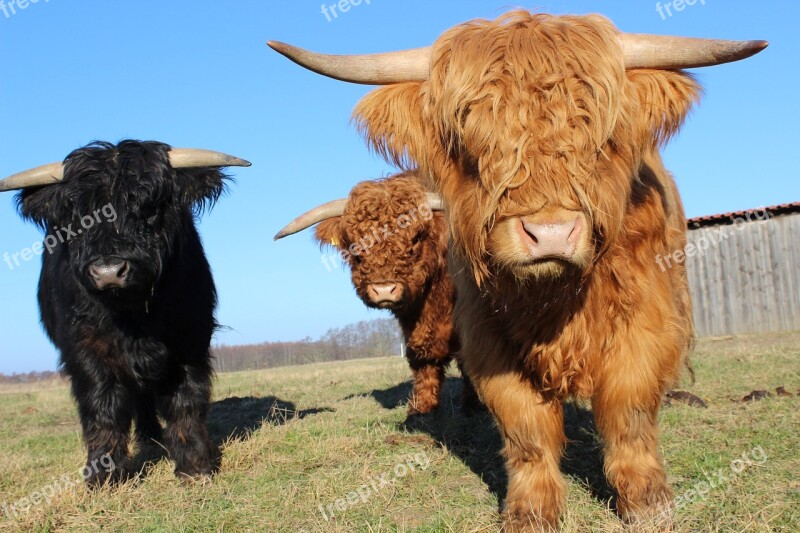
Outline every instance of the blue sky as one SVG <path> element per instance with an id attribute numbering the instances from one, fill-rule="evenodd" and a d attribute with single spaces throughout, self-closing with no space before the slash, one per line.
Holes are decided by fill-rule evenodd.
<path id="1" fill-rule="evenodd" d="M 271 38 L 330 53 L 364 53 L 428 45 L 445 29 L 472 18 L 493 18 L 515 6 L 557 14 L 598 12 L 610 17 L 623 31 L 771 41 L 768 50 L 746 61 L 697 71 L 706 96 L 665 152 L 666 163 L 676 176 L 689 217 L 800 200 L 796 165 L 800 100 L 797 96 L 800 4 L 789 1 L 702 0 L 662 18 L 652 1 L 631 2 L 464 0 L 454 2 L 366 0 L 335 17 L 323 15 L 320 1 L 159 1 L 41 0 L 13 13 L 5 0 L 8 16 L 0 11 L 0 177 L 63 158 L 68 152 L 95 139 L 115 141 L 125 138 L 156 139 L 176 146 L 210 148 L 245 157 L 254 166 L 233 171 L 237 181 L 215 209 L 203 217 L 200 228 L 220 293 L 219 321 L 230 328 L 217 334 L 216 342 L 235 344 L 316 337 L 332 327 L 385 315 L 365 309 L 355 295 L 345 270 L 328 271 L 308 231 L 274 244 L 271 236 L 294 216 L 319 203 L 345 195 L 356 182 L 389 174 L 392 167 L 369 153 L 349 122 L 353 105 L 371 88 L 323 79 L 296 66 L 264 46 Z M 55 369 L 58 355 L 41 330 L 35 298 L 40 263 L 38 258 L 12 269 L 0 262 L 0 373 Z M 0 254 L 17 252 L 42 239 L 38 229 L 18 219 L 10 193 L 0 194 Z"/>

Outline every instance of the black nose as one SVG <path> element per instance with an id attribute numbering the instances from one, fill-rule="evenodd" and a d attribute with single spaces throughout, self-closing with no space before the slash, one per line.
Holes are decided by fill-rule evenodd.
<path id="1" fill-rule="evenodd" d="M 119 258 L 111 257 L 97 259 L 89 265 L 89 274 L 97 289 L 102 290 L 113 288 L 124 288 L 126 284 L 127 279 L 130 269 L 129 263 Z"/>

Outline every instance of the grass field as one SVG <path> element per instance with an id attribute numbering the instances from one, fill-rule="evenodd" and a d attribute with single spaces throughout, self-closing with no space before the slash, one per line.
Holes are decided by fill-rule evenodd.
<path id="1" fill-rule="evenodd" d="M 500 437 L 486 413 L 464 418 L 455 407 L 461 381 L 448 377 L 443 407 L 412 430 L 404 426 L 409 371 L 404 360 L 398 357 L 218 375 L 209 426 L 223 453 L 222 469 L 209 486 L 179 484 L 167 459 L 157 462 L 143 477 L 115 488 L 88 491 L 77 481 L 84 456 L 77 415 L 66 386 L 62 382 L 2 387 L 0 394 L 0 530 L 71 531 L 98 530 L 131 531 L 497 531 L 499 508 L 505 489 Z M 697 383 L 681 385 L 708 402 L 707 410 L 678 403 L 662 410 L 662 444 L 670 480 L 678 496 L 677 531 L 800 531 L 800 396 L 800 332 L 701 340 L 694 355 Z M 598 444 L 586 407 L 569 405 L 565 416 L 569 443 L 563 469 L 570 485 L 562 526 L 565 531 L 617 531 L 623 528 L 609 508 L 610 493 L 603 479 Z M 752 403 L 739 400 L 753 389 L 770 389 L 772 396 Z M 775 395 L 777 386 L 785 386 L 794 397 Z"/>

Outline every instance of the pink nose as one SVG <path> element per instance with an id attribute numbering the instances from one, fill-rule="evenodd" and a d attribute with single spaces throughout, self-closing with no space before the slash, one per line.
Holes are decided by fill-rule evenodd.
<path id="1" fill-rule="evenodd" d="M 116 258 L 102 258 L 93 262 L 89 267 L 89 273 L 97 289 L 102 290 L 113 288 L 124 288 L 126 284 L 128 275 L 130 271 L 129 262 Z"/>
<path id="2" fill-rule="evenodd" d="M 584 228 L 579 216 L 566 221 L 549 221 L 533 223 L 522 219 L 522 226 L 523 232 L 530 254 L 533 259 L 555 258 L 568 260 L 572 258 L 576 251 Z"/>
<path id="3" fill-rule="evenodd" d="M 368 296 L 372 302 L 377 304 L 386 302 L 393 303 L 399 302 L 401 300 L 403 291 L 399 283 L 381 283 L 379 284 L 372 284 L 368 285 L 367 292 Z"/>

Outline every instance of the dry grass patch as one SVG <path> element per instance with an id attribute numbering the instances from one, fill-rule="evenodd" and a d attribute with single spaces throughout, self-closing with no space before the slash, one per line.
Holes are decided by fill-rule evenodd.
<path id="1" fill-rule="evenodd" d="M 0 529 L 46 531 L 244 531 L 497 531 L 498 506 L 504 495 L 506 480 L 499 452 L 502 443 L 487 413 L 465 418 L 458 411 L 459 380 L 448 378 L 442 408 L 411 427 L 406 426 L 404 399 L 410 390 L 408 367 L 402 358 L 387 358 L 218 375 L 209 429 L 223 452 L 222 469 L 210 486 L 183 486 L 172 476 L 172 464 L 162 459 L 143 478 L 91 493 L 77 481 L 84 455 L 77 415 L 65 384 L 58 382 L 0 388 L 0 495 Z M 780 385 L 795 393 L 800 387 L 800 333 L 700 340 L 694 354 L 697 383 L 682 386 L 707 401 L 707 410 L 676 403 L 662 412 L 662 444 L 672 484 L 682 504 L 676 515 L 678 531 L 800 531 L 800 460 L 797 453 L 797 434 L 800 427 L 800 397 L 780 397 L 773 392 Z M 569 405 L 565 415 L 569 444 L 563 467 L 569 481 L 569 495 L 562 527 L 564 531 L 621 531 L 602 472 L 599 444 L 586 406 Z M 19 502 L 65 478 L 74 480 L 35 505 L 21 506 Z M 770 390 L 773 396 L 746 404 L 739 400 L 754 389 Z M 737 470 L 743 453 L 750 459 L 741 472 Z"/>

